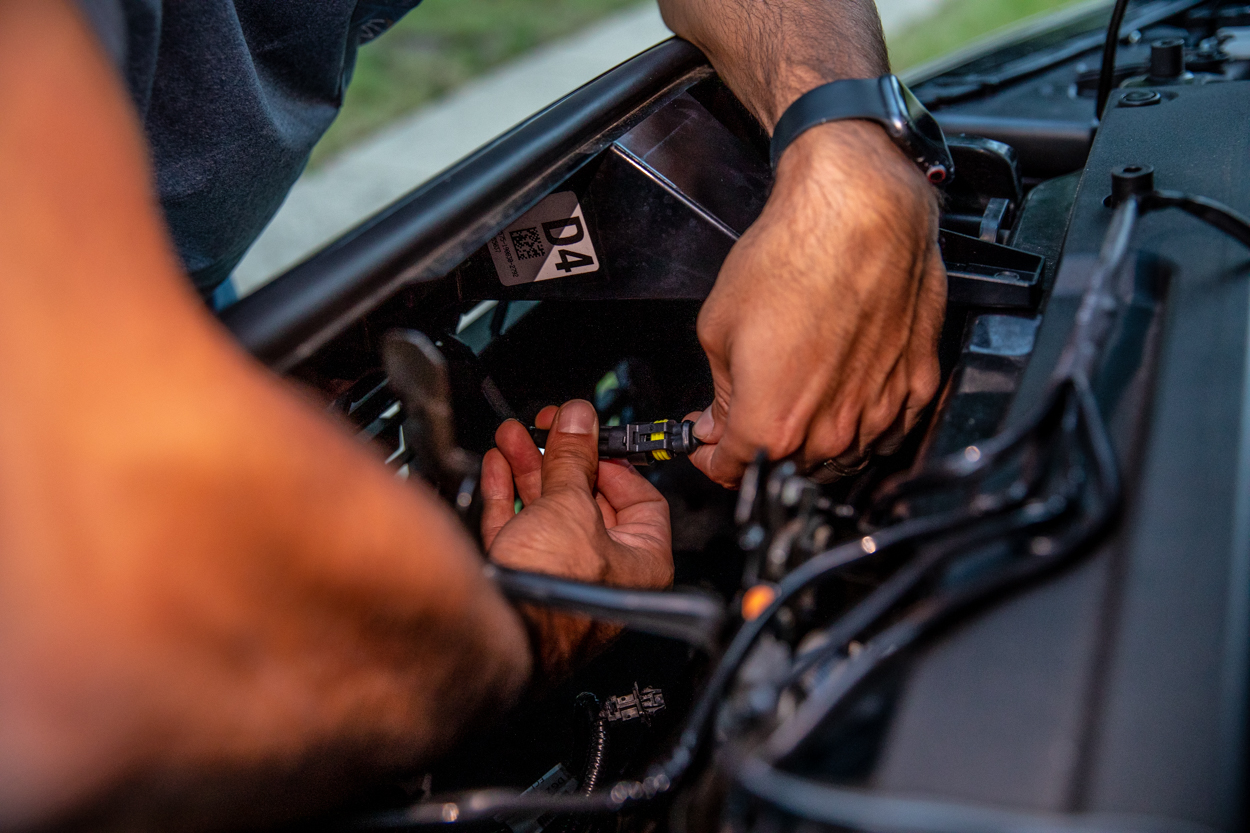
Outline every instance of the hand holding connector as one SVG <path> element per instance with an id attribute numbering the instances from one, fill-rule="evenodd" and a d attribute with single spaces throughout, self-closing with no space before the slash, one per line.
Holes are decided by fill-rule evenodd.
<path id="1" fill-rule="evenodd" d="M 598 448 L 600 459 L 624 459 L 636 465 L 643 465 L 670 460 L 679 455 L 688 455 L 702 444 L 693 434 L 694 423 L 690 421 L 661 420 L 651 423 L 632 423 L 615 426 L 600 427 Z M 529 431 L 536 444 L 541 448 L 545 448 L 549 432 L 532 426 Z"/>

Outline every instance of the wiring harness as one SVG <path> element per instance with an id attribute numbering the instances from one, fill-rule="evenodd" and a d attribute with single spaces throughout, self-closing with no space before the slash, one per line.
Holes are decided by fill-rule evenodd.
<path id="1" fill-rule="evenodd" d="M 756 715 L 753 730 L 728 739 L 715 763 L 722 775 L 740 791 L 795 816 L 848 826 L 864 825 L 873 812 L 931 819 L 935 830 L 950 813 L 888 803 L 784 771 L 779 765 L 808 745 L 817 730 L 849 705 L 871 677 L 917 643 L 966 614 L 1060 570 L 1088 552 L 1115 518 L 1122 494 L 1118 465 L 1093 386 L 1123 305 L 1115 283 L 1127 265 L 1137 220 L 1148 212 L 1177 207 L 1250 246 L 1250 220 L 1207 198 L 1154 190 L 1148 168 L 1117 169 L 1115 209 L 1077 312 L 1076 322 L 1053 373 L 1044 401 L 1028 420 L 974 448 L 938 460 L 920 473 L 888 479 L 874 496 L 865 534 L 807 557 L 775 583 L 773 600 L 758 616 L 738 623 L 671 751 L 644 776 L 578 795 L 534 795 L 490 788 L 423 802 L 401 811 L 372 816 L 356 824 L 369 828 L 406 828 L 479 822 L 518 812 L 572 814 L 617 813 L 672 795 L 710 756 L 710 736 L 744 663 L 760 640 L 803 595 L 856 566 L 898 564 L 887 578 L 828 624 L 809 632 L 786 674 L 774 681 L 773 703 L 787 695 L 796 706 L 786 719 Z M 681 639 L 714 655 L 731 618 L 720 600 L 704 593 L 623 591 L 488 567 L 508 598 L 609 620 L 647 632 Z M 998 554 L 990 566 L 952 582 L 951 567 L 992 545 Z M 764 489 L 743 489 L 742 502 L 764 500 Z M 752 476 L 760 484 L 770 463 L 760 459 Z M 975 827 L 976 818 L 956 812 L 951 816 Z M 740 520 L 752 513 L 740 503 Z"/>

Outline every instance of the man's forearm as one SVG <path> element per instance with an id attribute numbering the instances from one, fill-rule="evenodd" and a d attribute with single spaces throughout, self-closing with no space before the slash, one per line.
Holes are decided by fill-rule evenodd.
<path id="1" fill-rule="evenodd" d="M 262 812 L 284 804 L 258 784 L 293 789 L 292 774 L 308 774 L 309 802 L 327 800 L 336 774 L 418 760 L 440 751 L 466 723 L 505 708 L 524 686 L 530 667 L 529 644 L 520 618 L 486 579 L 473 543 L 432 493 L 399 483 L 378 461 L 238 351 L 206 314 L 179 269 L 151 194 L 141 133 L 116 78 L 69 0 L 6 0 L 0 11 L 0 270 L 0 676 L 0 830 L 43 823 L 124 788 L 118 807 L 178 806 L 207 774 L 226 780 Z M 213 810 L 247 827 L 227 796 L 215 795 Z"/>
<path id="2" fill-rule="evenodd" d="M 877 10 L 872 0 L 658 0 L 666 23 L 675 33 L 697 45 L 709 58 L 723 79 L 770 132 L 788 105 L 814 86 L 837 79 L 875 77 L 888 71 L 889 64 Z"/>

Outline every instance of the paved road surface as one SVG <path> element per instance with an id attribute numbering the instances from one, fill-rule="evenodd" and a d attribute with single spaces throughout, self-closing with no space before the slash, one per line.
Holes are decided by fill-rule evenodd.
<path id="1" fill-rule="evenodd" d="M 671 35 L 653 3 L 614 16 L 585 31 L 548 46 L 475 81 L 445 99 L 424 108 L 342 154 L 319 170 L 301 176 L 277 215 L 234 272 L 233 286 L 240 295 L 248 292 L 518 122 L 605 71 Z M 932 12 L 941 0 L 877 0 L 886 34 L 893 33 Z"/>

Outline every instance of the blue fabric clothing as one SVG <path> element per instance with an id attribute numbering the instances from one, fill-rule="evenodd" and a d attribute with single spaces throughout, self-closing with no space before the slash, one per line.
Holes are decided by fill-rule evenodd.
<path id="1" fill-rule="evenodd" d="M 421 0 L 378 2 L 350 0 L 78 0 L 81 7 L 124 78 L 148 137 L 160 199 L 173 238 L 196 287 L 206 296 L 224 281 L 275 213 L 306 164 L 311 151 L 337 114 L 353 70 L 358 46 L 383 32 Z"/>

